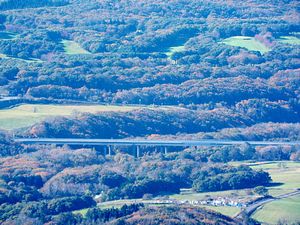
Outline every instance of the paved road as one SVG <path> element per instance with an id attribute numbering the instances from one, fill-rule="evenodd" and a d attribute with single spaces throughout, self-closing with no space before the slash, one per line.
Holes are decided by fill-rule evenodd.
<path id="1" fill-rule="evenodd" d="M 132 139 L 133 140 L 127 139 L 88 139 L 66 138 L 17 138 L 13 141 L 18 142 L 25 144 L 57 144 L 80 145 L 102 145 L 106 146 L 110 145 L 115 146 L 119 145 L 120 146 L 180 146 L 184 147 L 197 146 L 208 146 L 231 145 L 239 145 L 247 143 L 251 145 L 259 146 L 276 145 L 300 145 L 300 141 L 289 142 L 273 141 L 242 141 L 220 140 L 212 140 L 214 139 L 206 140 L 174 140 L 170 141 L 164 140 L 145 140 L 147 139 L 142 140 Z"/>
<path id="2" fill-rule="evenodd" d="M 248 206 L 240 213 L 235 217 L 237 218 L 241 218 L 242 214 L 242 212 L 246 213 L 249 216 L 251 216 L 256 210 L 257 209 L 263 205 L 268 203 L 274 201 L 290 197 L 300 194 L 300 190 L 299 190 L 292 192 L 278 196 L 275 198 L 271 197 L 269 198 L 263 199 L 252 204 Z"/>

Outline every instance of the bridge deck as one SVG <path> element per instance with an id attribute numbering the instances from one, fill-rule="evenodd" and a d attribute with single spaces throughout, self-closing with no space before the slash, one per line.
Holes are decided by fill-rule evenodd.
<path id="1" fill-rule="evenodd" d="M 231 145 L 239 145 L 247 143 L 251 145 L 259 146 L 276 145 L 300 145 L 300 141 L 287 142 L 275 141 L 242 141 L 220 140 L 211 139 L 203 140 L 149 140 L 143 139 L 145 140 L 127 139 L 87 139 L 65 138 L 17 138 L 13 141 L 25 144 L 58 144 L 65 145 L 63 144 L 72 145 L 89 145 L 93 146 L 95 145 L 106 146 L 110 145 L 115 146 L 176 146 L 180 147 L 180 146 L 184 147 L 193 146 L 210 146 Z"/>

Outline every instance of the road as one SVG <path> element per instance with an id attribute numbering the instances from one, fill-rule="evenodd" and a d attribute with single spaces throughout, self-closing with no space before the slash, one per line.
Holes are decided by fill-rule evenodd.
<path id="1" fill-rule="evenodd" d="M 242 213 L 245 213 L 250 217 L 256 210 L 257 209 L 263 205 L 268 203 L 274 201 L 290 197 L 300 194 L 300 190 L 299 190 L 292 192 L 278 196 L 275 198 L 272 197 L 263 199 L 256 202 L 248 206 L 240 213 L 236 216 L 236 218 L 240 218 L 242 217 Z"/>
<path id="2" fill-rule="evenodd" d="M 232 145 L 239 145 L 247 143 L 251 145 L 257 146 L 280 145 L 300 145 L 300 141 L 289 142 L 273 141 L 242 141 L 220 140 L 216 140 L 212 139 L 206 140 L 150 140 L 143 139 L 145 140 L 129 139 L 89 139 L 67 138 L 17 138 L 13 141 L 25 144 L 54 144 L 65 145 L 63 144 L 72 145 L 89 145 L 94 146 L 98 145 L 103 146 L 166 146 L 164 147 L 171 146 L 185 147 L 202 146 L 209 146 Z"/>

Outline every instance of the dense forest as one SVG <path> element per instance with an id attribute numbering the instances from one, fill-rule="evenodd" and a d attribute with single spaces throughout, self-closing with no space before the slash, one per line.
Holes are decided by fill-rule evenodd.
<path id="1" fill-rule="evenodd" d="M 278 2 L 254 1 L 241 1 L 237 4 L 220 1 L 173 1 L 168 3 L 157 0 L 136 3 L 131 1 L 90 1 L 41 1 L 37 3 L 33 1 L 2 1 L 3 5 L 8 4 L 16 10 L 2 10 L 0 19 L 2 32 L 11 34 L 11 38 L 0 38 L 0 53 L 6 56 L 1 58 L 0 81 L 2 97 L 17 96 L 24 101 L 50 101 L 59 100 L 67 103 L 71 100 L 111 104 L 178 105 L 191 111 L 181 111 L 191 116 L 184 119 L 196 124 L 182 123 L 178 112 L 154 112 L 156 116 L 179 126 L 164 130 L 163 134 L 209 132 L 225 128 L 250 126 L 260 123 L 296 123 L 300 121 L 299 88 L 299 45 L 279 41 L 281 36 L 291 35 L 299 38 L 299 18 L 297 1 Z M 64 131 L 68 130 L 68 124 L 77 124 L 86 119 L 92 130 L 98 128 L 98 124 L 89 124 L 90 119 L 96 123 L 106 123 L 102 116 L 87 115 L 67 121 L 59 119 L 45 128 L 45 134 L 39 129 L 33 128 L 35 135 L 46 136 L 54 136 L 63 133 L 63 136 L 103 136 L 93 132 L 81 134 L 59 131 L 58 123 Z M 224 44 L 223 39 L 239 35 L 254 37 L 270 49 L 264 53 Z M 70 53 L 66 49 L 65 42 L 74 42 L 85 50 L 85 54 Z M 145 135 L 151 132 L 158 133 L 162 130 L 158 127 L 146 132 L 139 129 L 139 136 Z M 104 115 L 110 118 L 117 116 L 125 119 L 131 115 Z M 181 50 L 171 52 L 170 48 L 181 46 Z M 151 119 L 153 112 L 142 112 Z M 132 122 L 137 125 L 139 118 Z M 40 3 L 51 8 L 41 7 Z M 152 128 L 158 125 L 151 122 Z M 110 123 L 116 123 L 114 117 Z M 109 131 L 106 136 L 111 136 Z"/>
<path id="2" fill-rule="evenodd" d="M 91 113 L 75 112 L 71 115 L 46 118 L 32 125 L 13 130 L 0 130 L 0 224 L 109 224 L 113 225 L 134 224 L 257 224 L 248 218 L 243 221 L 236 220 L 208 210 L 186 206 L 157 207 L 140 204 L 125 205 L 120 208 L 99 209 L 95 197 L 101 202 L 113 200 L 144 198 L 148 196 L 157 197 L 180 193 L 180 189 L 188 189 L 198 193 L 245 189 L 273 185 L 270 175 L 267 171 L 255 170 L 247 166 L 232 166 L 228 162 L 249 160 L 256 161 L 278 161 L 283 160 L 300 161 L 300 146 L 250 146 L 246 141 L 299 141 L 300 133 L 300 13 L 300 5 L 298 0 L 238 0 L 232 1 L 212 0 L 176 0 L 172 1 L 146 0 L 0 0 L 0 111 L 25 103 L 60 104 L 95 104 L 125 106 L 138 106 L 134 111 Z M 141 158 L 135 158 L 131 147 L 114 148 L 112 155 L 104 155 L 102 147 L 88 146 L 81 147 L 24 145 L 13 141 L 15 137 L 78 138 L 132 138 L 154 140 L 194 140 L 207 139 L 244 140 L 245 144 L 233 146 L 211 146 L 192 148 L 170 148 L 168 154 L 163 154 L 160 148 L 148 147 L 141 148 Z M 73 212 L 88 208 L 85 216 Z"/>

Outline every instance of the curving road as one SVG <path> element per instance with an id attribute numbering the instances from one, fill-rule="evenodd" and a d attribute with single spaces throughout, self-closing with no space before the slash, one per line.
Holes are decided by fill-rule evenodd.
<path id="1" fill-rule="evenodd" d="M 241 218 L 243 213 L 245 213 L 250 217 L 256 210 L 257 209 L 263 205 L 268 203 L 274 201 L 290 197 L 300 194 L 300 190 L 298 190 L 293 192 L 292 192 L 278 196 L 275 198 L 271 197 L 260 200 L 253 203 L 248 206 L 241 212 L 235 217 L 237 218 Z"/>

